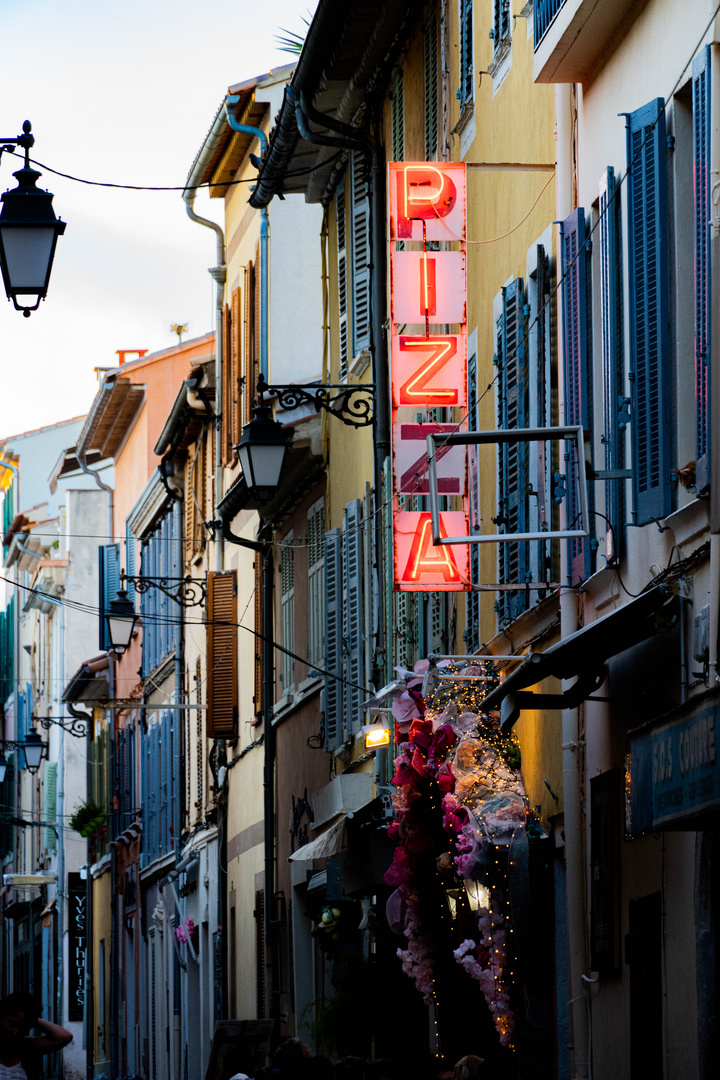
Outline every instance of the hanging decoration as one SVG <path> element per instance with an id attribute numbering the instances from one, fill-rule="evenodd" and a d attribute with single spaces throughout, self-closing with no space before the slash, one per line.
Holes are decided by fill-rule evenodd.
<path id="1" fill-rule="evenodd" d="M 426 906 L 430 854 L 446 895 L 448 916 L 464 934 L 452 952 L 456 961 L 479 984 L 502 1045 L 511 1047 L 515 1020 L 511 1006 L 512 980 L 512 933 L 510 879 L 516 878 L 515 866 L 527 867 L 528 819 L 527 801 L 520 772 L 520 750 L 513 738 L 501 734 L 499 720 L 482 712 L 482 699 L 498 681 L 489 665 L 472 664 L 460 669 L 446 661 L 443 673 L 458 678 L 444 678 L 438 687 L 422 697 L 422 678 L 429 666 L 426 660 L 415 665 L 414 676 L 400 670 L 406 685 L 393 701 L 398 749 L 393 780 L 397 790 L 393 798 L 396 818 L 387 831 L 397 846 L 385 882 L 395 888 L 387 907 L 389 925 L 407 937 L 406 947 L 397 950 L 404 972 L 413 980 L 427 1005 L 435 1001 L 436 939 Z M 446 850 L 438 851 L 438 820 Z M 458 918 L 459 909 L 472 913 L 472 920 Z"/>

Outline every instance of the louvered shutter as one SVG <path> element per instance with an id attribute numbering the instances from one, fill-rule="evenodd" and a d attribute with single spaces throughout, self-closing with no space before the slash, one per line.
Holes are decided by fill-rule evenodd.
<path id="1" fill-rule="evenodd" d="M 231 356 L 228 405 L 229 417 L 229 431 L 230 443 L 229 452 L 232 456 L 234 446 L 239 442 L 241 430 L 241 410 L 242 406 L 240 389 L 241 371 L 241 351 L 243 314 L 241 289 L 237 288 L 232 291 L 231 302 L 231 310 L 232 332 L 230 352 Z"/>
<path id="2" fill-rule="evenodd" d="M 264 652 L 265 644 L 261 637 L 263 625 L 263 558 L 258 552 L 254 560 L 254 578 L 255 582 L 254 599 L 254 628 L 256 633 L 254 649 L 255 653 L 254 670 L 254 713 L 257 720 L 261 719 L 263 714 L 264 668 Z"/>
<path id="3" fill-rule="evenodd" d="M 383 463 L 382 489 L 383 541 L 384 609 L 382 616 L 384 623 L 385 667 L 385 678 L 388 682 L 392 678 L 393 660 L 393 642 L 394 578 L 393 535 L 393 503 L 391 461 L 388 456 Z"/>
<path id="4" fill-rule="evenodd" d="M 238 717 L 237 592 L 235 571 L 225 572 L 210 572 L 208 576 L 207 619 L 207 646 L 208 668 L 207 691 L 207 736 L 214 739 L 232 739 L 238 736 Z"/>
<path id="5" fill-rule="evenodd" d="M 493 0 L 493 52 L 496 52 L 502 42 L 507 41 L 510 37 L 510 7 L 509 0 Z"/>
<path id="6" fill-rule="evenodd" d="M 710 483 L 710 389 L 711 367 L 711 282 L 710 245 L 711 197 L 710 169 L 711 107 L 711 46 L 706 46 L 693 61 L 692 80 L 694 192 L 695 307 L 695 380 L 697 435 L 696 456 L 696 486 L 700 492 Z"/>
<path id="7" fill-rule="evenodd" d="M 473 100 L 473 5 L 472 0 L 459 0 L 460 34 L 460 83 L 458 96 L 461 106 Z"/>
<path id="8" fill-rule="evenodd" d="M 429 618 L 430 626 L 430 652 L 442 654 L 447 652 L 447 613 L 446 598 L 443 593 L 433 593 L 428 595 L 428 600 L 430 607 L 430 614 Z"/>
<path id="9" fill-rule="evenodd" d="M 254 338 L 254 353 L 252 393 L 254 397 L 258 375 L 260 371 L 260 362 L 262 347 L 261 303 L 262 279 L 263 268 L 261 264 L 260 246 L 259 241 L 256 246 L 254 272 L 253 278 L 254 284 L 254 307 L 253 316 Z"/>
<path id="10" fill-rule="evenodd" d="M 127 576 L 132 577 L 136 576 L 137 572 L 137 542 L 128 522 L 126 524 L 125 549 L 125 556 L 126 572 Z M 134 584 L 130 583 L 126 583 L 126 587 L 128 598 L 135 604 L 136 590 Z"/>
<path id="11" fill-rule="evenodd" d="M 480 644 L 480 593 L 471 591 L 465 593 L 465 618 L 466 624 L 464 636 L 467 654 L 478 651 Z M 470 489 L 471 531 L 479 530 L 479 484 L 477 447 L 468 447 L 468 462 Z M 477 358 L 475 354 L 468 359 L 468 430 L 478 430 L 477 415 L 478 396 L 477 385 Z M 480 584 L 480 563 L 479 544 L 471 544 L 470 549 L 470 580 L 472 584 Z"/>
<path id="12" fill-rule="evenodd" d="M 149 795 L 148 772 L 148 753 L 149 739 L 148 735 L 141 727 L 140 732 L 140 784 L 141 812 L 143 820 L 143 826 L 141 860 L 141 866 L 146 866 L 148 862 L 149 846 Z M 93 769 L 93 774 L 98 770 Z"/>
<path id="13" fill-rule="evenodd" d="M 561 248 L 563 280 L 563 354 L 565 421 L 566 425 L 583 425 L 586 439 L 592 445 L 592 403 L 589 360 L 588 258 L 584 209 L 578 208 L 561 225 Z M 568 447 L 569 458 L 566 464 L 566 515 L 568 528 L 577 528 L 579 523 L 580 503 L 577 478 L 585 463 L 577 461 L 574 447 Z M 586 579 L 591 572 L 589 543 L 584 539 L 568 540 L 570 583 L 574 585 Z"/>
<path id="14" fill-rule="evenodd" d="M 344 622 L 343 630 L 344 676 L 343 736 L 345 740 L 358 731 L 360 724 L 359 708 L 362 700 L 363 670 L 363 613 L 362 590 L 362 504 L 358 498 L 347 504 L 343 525 Z"/>
<path id="15" fill-rule="evenodd" d="M 120 585 L 120 543 L 99 546 L 99 593 L 100 633 L 99 644 L 101 650 L 109 650 L 111 646 L 106 614 L 109 609 L 109 603 L 115 599 Z"/>
<path id="16" fill-rule="evenodd" d="M 343 619 L 342 534 L 340 528 L 326 532 L 324 561 L 326 650 L 325 666 L 326 670 L 324 697 L 325 727 L 325 745 L 329 750 L 337 749 L 342 739 L 343 665 Z"/>
<path id="17" fill-rule="evenodd" d="M 168 720 L 167 713 L 163 711 L 158 724 L 158 767 L 159 771 L 158 782 L 159 797 L 158 806 L 158 855 L 164 855 L 168 849 L 169 801 L 170 793 L 169 786 L 168 753 L 169 745 Z"/>
<path id="18" fill-rule="evenodd" d="M 629 266 L 631 371 L 634 517 L 638 526 L 666 516 L 671 510 L 672 410 L 672 389 L 670 379 L 668 313 L 666 142 L 664 99 L 658 98 L 629 116 L 627 129 Z"/>
<path id="19" fill-rule="evenodd" d="M 619 190 L 612 167 L 608 167 L 601 178 L 599 194 L 600 271 L 601 279 L 601 337 L 603 380 L 603 424 L 604 468 L 609 471 L 623 469 L 625 461 L 624 434 L 628 422 L 627 403 L 624 393 L 624 366 L 621 213 Z M 606 545 L 606 554 L 619 556 L 622 542 L 625 511 L 624 484 L 619 480 L 608 480 L 605 484 L 605 512 L 611 526 L 609 541 Z"/>
<path id="20" fill-rule="evenodd" d="M 287 653 L 295 651 L 294 559 L 293 533 L 289 532 L 284 539 L 284 545 L 281 549 L 280 567 L 281 589 L 281 624 L 282 646 L 289 652 L 283 652 L 281 663 L 281 678 L 283 695 L 293 693 L 295 682 L 295 659 Z"/>
<path id="21" fill-rule="evenodd" d="M 363 350 L 369 348 L 370 342 L 370 252 L 369 197 L 366 175 L 366 163 L 362 153 L 355 151 L 352 155 L 352 181 L 351 185 L 352 211 L 352 304 L 351 321 L 353 358 Z"/>
<path id="22" fill-rule="evenodd" d="M 196 502 L 194 492 L 195 481 L 198 474 L 198 463 L 200 456 L 200 447 L 196 446 L 196 453 L 186 461 L 185 472 L 184 510 L 185 514 L 185 558 L 186 564 L 190 564 L 195 554 L 195 543 L 197 512 Z"/>
<path id="23" fill-rule="evenodd" d="M 307 541 L 306 545 L 308 565 L 308 659 L 311 670 L 314 666 L 323 667 L 324 663 L 323 649 L 324 635 L 323 604 L 324 578 L 324 503 L 321 498 L 307 513 Z"/>
<path id="24" fill-rule="evenodd" d="M 347 245 L 345 183 L 343 178 L 336 189 L 336 219 L 337 241 L 338 287 L 339 339 L 339 363 L 338 372 L 341 383 L 346 381 L 348 376 L 349 354 L 348 317 Z"/>
<path id="25" fill-rule="evenodd" d="M 503 290 L 503 308 L 499 326 L 497 359 L 500 369 L 498 383 L 498 429 L 513 429 L 527 426 L 527 378 L 524 289 L 522 279 L 517 278 Z M 498 444 L 498 531 L 510 533 L 523 532 L 527 529 L 528 470 L 527 443 Z M 499 582 L 509 584 L 521 584 L 527 580 L 528 556 L 526 543 L 504 543 L 498 544 Z M 524 609 L 526 597 L 523 592 L 503 592 L 498 603 L 502 622 L 513 618 Z"/>
<path id="26" fill-rule="evenodd" d="M 413 654 L 412 644 L 413 636 L 412 630 L 413 624 L 413 594 L 407 591 L 395 593 L 394 648 L 394 657 L 396 666 L 411 667 Z"/>
<path id="27" fill-rule="evenodd" d="M 424 65 L 423 78 L 424 100 L 424 152 L 426 161 L 436 160 L 438 155 L 438 51 L 437 10 L 431 5 L 424 27 Z"/>
<path id="28" fill-rule="evenodd" d="M 232 309 L 231 305 L 225 305 L 223 311 L 222 374 L 221 428 L 222 448 L 222 464 L 229 465 L 231 457 L 231 403 L 232 399 L 231 384 L 233 327 L 232 316 Z"/>
<path id="29" fill-rule="evenodd" d="M 248 423 L 252 417 L 252 410 L 256 389 L 257 380 L 255 362 L 255 322 L 254 318 L 255 306 L 255 277 L 253 264 L 251 260 L 246 268 L 244 355 L 243 412 L 243 424 Z"/>
<path id="30" fill-rule="evenodd" d="M 45 765 L 44 774 L 44 819 L 49 825 L 56 823 L 57 777 L 57 763 L 48 761 Z M 57 847 L 57 838 L 55 832 L 52 828 L 44 828 L 44 847 L 49 852 L 55 851 Z"/>
<path id="31" fill-rule="evenodd" d="M 393 161 L 403 161 L 405 157 L 405 116 L 404 93 L 404 82 L 402 68 L 398 68 L 392 82 L 391 93 L 391 152 Z"/>

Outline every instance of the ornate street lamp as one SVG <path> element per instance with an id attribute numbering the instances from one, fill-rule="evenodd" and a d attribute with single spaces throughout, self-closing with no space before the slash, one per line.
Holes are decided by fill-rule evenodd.
<path id="1" fill-rule="evenodd" d="M 271 497 L 279 486 L 282 469 L 289 442 L 289 434 L 280 422 L 273 420 L 270 406 L 258 405 L 253 408 L 253 418 L 244 426 L 239 444 L 235 447 L 237 451 L 244 478 L 249 489 L 255 492 L 258 498 L 265 500 Z"/>
<path id="2" fill-rule="evenodd" d="M 24 743 L 18 744 L 25 754 L 25 762 L 27 771 L 33 775 L 38 772 L 43 757 L 47 756 L 47 748 L 40 735 L 33 728 L 26 734 Z"/>
<path id="3" fill-rule="evenodd" d="M 23 134 L 15 139 L 0 139 L 0 152 L 19 145 L 25 149 L 25 163 L 23 168 L 13 174 L 18 180 L 18 187 L 7 191 L 0 197 L 3 206 L 0 215 L 0 266 L 7 296 L 26 318 L 37 308 L 46 295 L 58 236 L 64 233 L 67 224 L 57 218 L 52 207 L 53 194 L 37 188 L 36 183 L 41 174 L 30 167 L 29 152 L 34 143 L 29 120 L 23 123 Z M 34 303 L 25 304 L 18 301 L 23 297 L 34 299 Z"/>

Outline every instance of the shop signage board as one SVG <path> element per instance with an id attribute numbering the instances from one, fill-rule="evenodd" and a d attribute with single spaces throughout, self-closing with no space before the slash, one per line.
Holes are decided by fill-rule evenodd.
<path id="1" fill-rule="evenodd" d="M 426 435 L 457 431 L 459 424 L 427 422 L 421 412 L 441 408 L 467 407 L 466 169 L 462 163 L 398 162 L 389 164 L 389 220 L 391 296 L 391 372 L 393 419 L 394 587 L 406 591 L 463 591 L 469 589 L 469 559 L 467 546 L 436 546 L 433 541 L 430 513 L 409 508 L 409 496 L 428 496 Z M 469 535 L 467 457 L 464 447 L 440 448 L 436 456 L 439 494 L 456 499 L 460 508 L 441 512 L 441 535 Z M 414 423 L 408 409 L 416 409 Z"/>

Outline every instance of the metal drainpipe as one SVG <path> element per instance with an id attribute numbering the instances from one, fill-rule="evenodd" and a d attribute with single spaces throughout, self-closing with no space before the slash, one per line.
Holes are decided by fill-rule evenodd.
<path id="1" fill-rule="evenodd" d="M 589 1037 L 587 998 L 589 992 L 581 977 L 587 970 L 587 953 L 585 899 L 584 819 L 581 802 L 581 774 L 578 750 L 579 714 L 577 708 L 562 710 L 562 749 L 566 883 L 569 1014 L 570 1025 L 568 1051 L 572 1077 L 578 1080 L 587 1076 Z M 560 84 L 555 87 L 556 117 L 556 203 L 558 220 L 563 221 L 573 210 L 573 163 L 572 85 Z M 561 639 L 569 636 L 578 628 L 576 592 L 566 585 L 569 579 L 569 559 L 568 544 L 562 541 L 560 556 L 560 605 Z M 563 366 L 559 363 L 560 423 L 564 423 L 564 393 Z M 562 357 L 562 319 L 558 318 L 558 351 Z M 566 519 L 567 507 L 565 501 L 561 505 L 561 519 Z M 563 680 L 563 692 L 569 689 L 573 681 Z"/>
<path id="2" fill-rule="evenodd" d="M 260 241 L 260 372 L 265 379 L 269 380 L 268 369 L 268 259 L 269 213 L 266 205 L 261 210 Z M 267 136 L 262 129 L 254 126 L 241 124 L 235 119 L 229 106 L 236 104 L 240 99 L 240 95 L 228 95 L 225 102 L 226 116 L 229 126 L 236 132 L 256 137 L 260 144 L 261 157 L 265 154 L 268 145 Z"/>
<path id="3" fill-rule="evenodd" d="M 215 464 L 214 468 L 215 488 L 215 504 L 219 503 L 223 495 L 222 432 L 222 415 L 225 404 L 223 400 L 223 362 L 224 340 L 223 303 L 226 277 L 225 250 L 225 241 L 222 227 L 211 220 L 198 215 L 193 208 L 196 192 L 196 188 L 189 188 L 182 192 L 187 214 L 191 220 L 213 230 L 216 234 L 217 244 L 217 265 L 208 270 L 216 285 L 215 371 Z M 215 533 L 214 538 L 216 571 L 222 571 L 224 563 L 224 545 L 222 536 Z"/>

